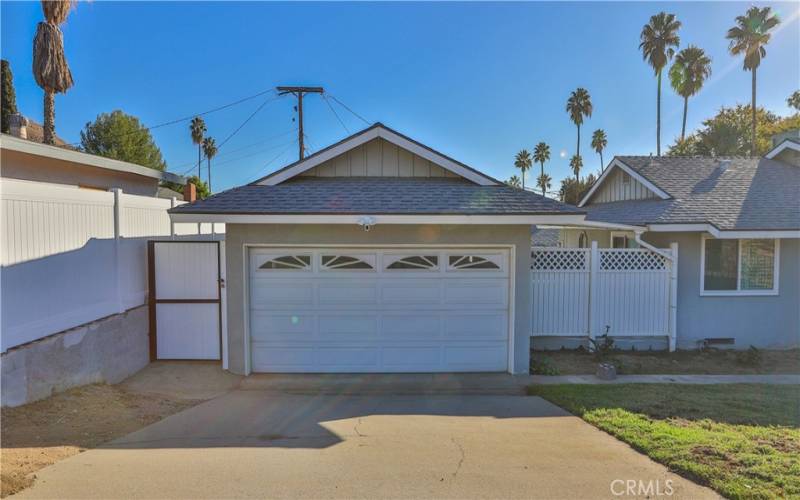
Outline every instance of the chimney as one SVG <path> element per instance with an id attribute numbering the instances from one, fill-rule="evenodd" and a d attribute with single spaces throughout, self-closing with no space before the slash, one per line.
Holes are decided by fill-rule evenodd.
<path id="1" fill-rule="evenodd" d="M 24 139 L 27 139 L 27 130 L 28 120 L 22 115 L 18 113 L 10 115 L 9 120 L 10 129 L 9 131 L 11 135 Z"/>
<path id="2" fill-rule="evenodd" d="M 195 183 L 194 185 L 192 182 L 187 182 L 183 189 L 184 201 L 191 203 L 196 201 L 197 196 Z"/>

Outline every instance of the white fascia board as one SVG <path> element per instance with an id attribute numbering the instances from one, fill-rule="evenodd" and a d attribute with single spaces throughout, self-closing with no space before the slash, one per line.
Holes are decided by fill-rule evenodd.
<path id="1" fill-rule="evenodd" d="M 522 215 L 381 215 L 362 214 L 340 215 L 275 215 L 253 214 L 209 214 L 171 213 L 170 217 L 173 223 L 222 223 L 245 224 L 356 224 L 367 215 L 375 221 L 372 225 L 391 224 L 464 224 L 483 225 L 492 224 L 515 225 L 537 225 L 541 224 L 558 225 L 581 225 L 584 220 L 584 214 Z"/>
<path id="2" fill-rule="evenodd" d="M 651 232 L 704 232 L 709 234 L 718 239 L 795 239 L 800 238 L 800 230 L 721 230 L 710 224 L 660 224 L 656 225 L 649 225 L 647 230 Z"/>
<path id="3" fill-rule="evenodd" d="M 39 143 L 3 134 L 0 141 L 2 149 L 79 164 L 138 175 L 150 178 L 182 184 L 186 182 L 185 178 L 178 175 L 131 163 L 81 152 L 66 148 Z"/>
<path id="4" fill-rule="evenodd" d="M 375 126 L 317 155 L 312 156 L 283 171 L 277 173 L 257 183 L 261 185 L 276 185 L 298 175 L 327 161 L 378 137 L 428 160 L 457 175 L 483 186 L 498 185 L 495 181 L 477 172 L 463 166 L 445 157 L 415 143 L 381 126 Z"/>
<path id="5" fill-rule="evenodd" d="M 662 199 L 666 200 L 671 198 L 670 195 L 659 188 L 640 174 L 630 167 L 626 165 L 621 161 L 615 157 L 609 166 L 601 175 L 589 191 L 583 198 L 578 205 L 578 207 L 583 207 L 591 198 L 595 192 L 604 182 L 614 167 L 619 168 L 628 174 L 646 187 L 651 191 Z"/>
<path id="6" fill-rule="evenodd" d="M 379 126 L 365 130 L 363 133 L 357 135 L 346 141 L 318 154 L 298 163 L 292 167 L 280 172 L 257 183 L 260 185 L 276 185 L 300 174 L 350 150 L 378 137 Z"/>
<path id="7" fill-rule="evenodd" d="M 766 154 L 765 158 L 769 159 L 773 159 L 779 154 L 785 150 L 790 149 L 795 151 L 800 152 L 800 144 L 797 143 L 791 140 L 786 139 Z"/>

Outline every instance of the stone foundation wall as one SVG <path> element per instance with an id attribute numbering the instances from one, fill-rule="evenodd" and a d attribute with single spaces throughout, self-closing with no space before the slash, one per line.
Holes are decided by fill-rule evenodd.
<path id="1" fill-rule="evenodd" d="M 148 309 L 145 305 L 62 332 L 12 349 L 0 356 L 0 363 L 2 370 L 2 406 L 16 406 L 46 398 L 53 394 L 78 386 L 93 383 L 117 383 L 140 370 L 149 363 L 149 318 Z"/>

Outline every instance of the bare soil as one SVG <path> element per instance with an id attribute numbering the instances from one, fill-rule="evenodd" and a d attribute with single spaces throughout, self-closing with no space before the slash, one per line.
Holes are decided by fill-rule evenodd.
<path id="1" fill-rule="evenodd" d="M 7 497 L 31 485 L 36 477 L 35 472 L 56 462 L 137 430 L 199 403 L 200 400 L 175 399 L 160 395 L 135 393 L 118 386 L 96 384 L 76 388 L 40 401 L 14 408 L 3 408 L 1 413 L 0 472 L 0 496 Z"/>
<path id="2" fill-rule="evenodd" d="M 800 374 L 800 349 L 784 351 L 759 350 L 756 354 L 751 351 L 735 351 L 727 350 L 656 352 L 613 351 L 606 356 L 604 361 L 616 364 L 618 373 L 625 374 L 707 374 L 711 375 L 766 374 Z M 531 353 L 532 372 L 550 375 L 573 375 L 594 374 L 599 360 L 594 354 L 584 350 L 561 350 L 557 351 L 535 351 Z"/>

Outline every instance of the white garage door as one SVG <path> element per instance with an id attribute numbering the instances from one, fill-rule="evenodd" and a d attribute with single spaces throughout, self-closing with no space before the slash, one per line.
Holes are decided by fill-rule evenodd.
<path id="1" fill-rule="evenodd" d="M 416 372 L 507 371 L 508 360 L 509 316 L 509 256 L 507 250 L 467 249 L 350 249 L 346 248 L 298 249 L 252 248 L 249 257 L 251 366 L 253 372 Z"/>

